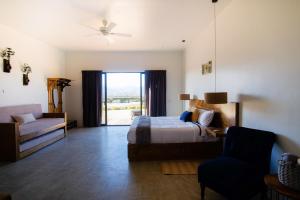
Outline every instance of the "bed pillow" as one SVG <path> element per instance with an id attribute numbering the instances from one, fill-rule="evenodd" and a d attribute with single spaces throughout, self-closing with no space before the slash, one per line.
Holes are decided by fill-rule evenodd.
<path id="1" fill-rule="evenodd" d="M 194 122 L 198 122 L 199 117 L 200 113 L 201 112 L 197 109 L 195 109 L 192 113 L 191 121 Z"/>
<path id="2" fill-rule="evenodd" d="M 184 121 L 185 122 L 191 121 L 192 112 L 186 111 L 184 111 L 180 116 L 180 120 Z"/>
<path id="3" fill-rule="evenodd" d="M 12 118 L 21 125 L 24 124 L 26 124 L 32 122 L 36 120 L 33 114 L 31 113 L 26 113 L 28 114 L 13 115 Z"/>
<path id="4" fill-rule="evenodd" d="M 200 113 L 198 121 L 201 126 L 207 126 L 205 127 L 209 126 L 213 119 L 214 115 L 214 111 L 210 110 L 202 110 L 204 111 L 200 111 L 202 112 Z"/>

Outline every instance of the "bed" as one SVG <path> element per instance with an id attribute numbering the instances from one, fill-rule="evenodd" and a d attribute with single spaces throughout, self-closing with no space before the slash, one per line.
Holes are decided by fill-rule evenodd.
<path id="1" fill-rule="evenodd" d="M 129 161 L 158 160 L 198 159 L 203 159 L 212 158 L 220 155 L 223 149 L 223 140 L 224 139 L 212 136 L 206 131 L 207 127 L 200 126 L 199 124 L 191 122 L 183 122 L 177 117 L 151 117 L 151 122 L 150 131 L 151 143 L 140 143 L 136 135 L 137 130 L 140 117 L 134 119 L 127 136 L 128 142 L 128 157 Z M 202 100 L 191 100 L 190 105 L 191 109 L 199 109 L 214 110 L 215 114 L 210 127 L 223 128 L 238 125 L 239 104 L 235 103 L 212 105 L 204 103 Z"/>

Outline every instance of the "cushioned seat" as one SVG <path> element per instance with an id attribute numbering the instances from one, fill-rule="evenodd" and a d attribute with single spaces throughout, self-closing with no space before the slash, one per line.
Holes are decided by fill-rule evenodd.
<path id="1" fill-rule="evenodd" d="M 224 154 L 218 158 L 201 164 L 198 169 L 198 180 L 201 186 L 201 196 L 204 200 L 204 191 L 205 187 L 208 187 L 219 193 L 225 197 L 232 200 L 245 200 L 250 198 L 261 192 L 264 193 L 266 189 L 264 182 L 264 176 L 269 172 L 270 158 L 273 144 L 275 140 L 275 134 L 265 131 L 240 127 L 230 127 L 227 134 L 225 143 Z"/>
<path id="2" fill-rule="evenodd" d="M 40 104 L 30 104 L 26 105 L 23 105 L 0 107 L 0 161 L 16 161 L 29 155 L 48 145 L 49 145 L 65 137 L 66 135 L 66 113 L 43 113 L 42 108 Z M 22 115 L 32 120 L 27 120 L 27 123 L 22 124 L 22 120 L 15 122 L 16 118 L 20 117 Z M 33 119 L 32 114 L 34 117 Z"/>
<path id="3" fill-rule="evenodd" d="M 64 118 L 40 118 L 33 122 L 26 124 L 20 125 L 19 129 L 20 131 L 20 136 L 21 136 L 32 133 L 52 127 L 59 124 L 64 123 Z"/>
<path id="4" fill-rule="evenodd" d="M 254 195 L 258 189 L 264 185 L 263 181 L 260 177 L 262 176 L 261 172 L 254 166 L 246 162 L 229 157 L 224 157 L 222 156 L 215 160 L 208 161 L 199 166 L 198 170 L 199 178 L 199 182 L 205 182 L 205 186 L 206 186 L 214 190 L 230 199 L 238 199 L 243 194 L 248 194 L 249 196 L 244 198 L 245 199 Z"/>

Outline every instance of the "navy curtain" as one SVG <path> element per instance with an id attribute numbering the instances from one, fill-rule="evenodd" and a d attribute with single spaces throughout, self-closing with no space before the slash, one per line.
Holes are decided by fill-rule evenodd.
<path id="1" fill-rule="evenodd" d="M 101 126 L 102 105 L 101 101 L 102 87 L 102 71 L 82 71 L 82 90 L 83 112 L 83 123 L 84 127 L 96 127 Z"/>
<path id="2" fill-rule="evenodd" d="M 145 87 L 146 107 L 146 114 L 149 116 L 166 116 L 166 71 L 164 70 L 148 70 L 146 71 L 145 72 Z"/>

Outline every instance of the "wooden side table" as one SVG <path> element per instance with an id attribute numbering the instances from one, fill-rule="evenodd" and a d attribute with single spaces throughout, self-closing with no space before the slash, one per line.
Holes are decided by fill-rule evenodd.
<path id="1" fill-rule="evenodd" d="M 274 191 L 275 191 L 275 198 L 278 199 L 279 199 L 280 196 L 282 196 L 290 198 L 294 200 L 300 200 L 300 191 L 297 191 L 290 188 L 280 183 L 278 179 L 278 175 L 276 174 L 274 175 L 266 175 L 264 178 L 265 183 L 268 187 L 268 188 Z M 271 192 L 271 200 L 272 198 L 272 191 Z"/>

